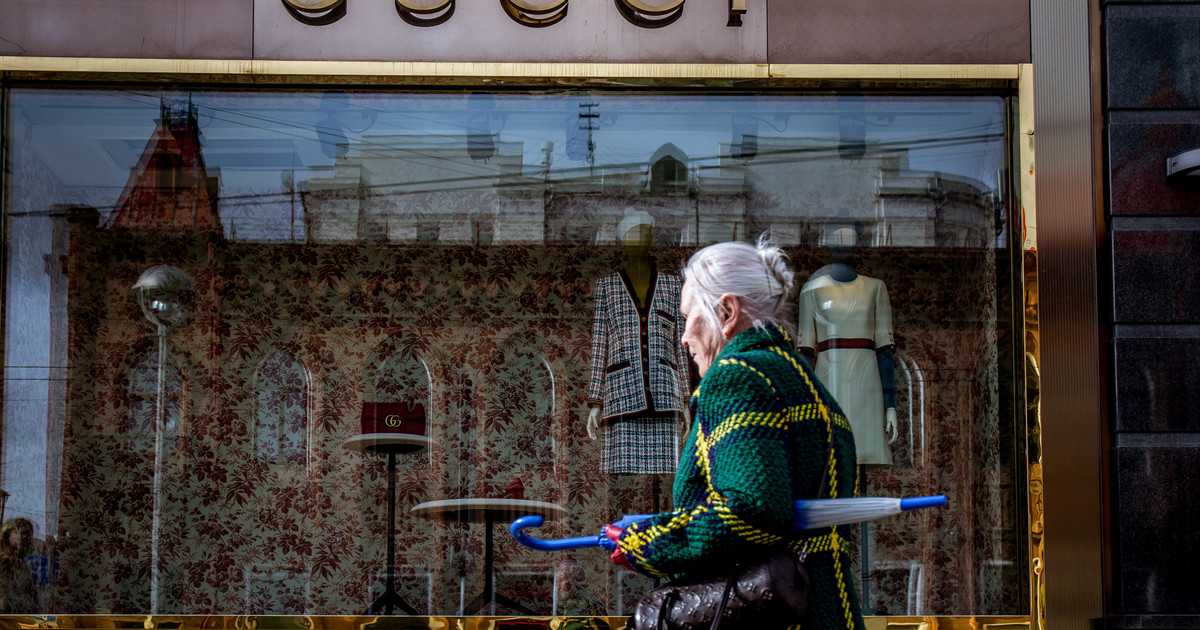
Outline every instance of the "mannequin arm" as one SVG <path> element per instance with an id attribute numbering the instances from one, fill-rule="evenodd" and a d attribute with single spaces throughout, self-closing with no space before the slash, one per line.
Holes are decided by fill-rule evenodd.
<path id="1" fill-rule="evenodd" d="M 894 354 L 895 350 L 894 345 L 876 349 L 877 359 L 886 413 L 886 423 L 885 427 L 889 444 L 895 442 L 898 436 L 898 430 L 896 408 Z"/>
<path id="2" fill-rule="evenodd" d="M 587 433 L 590 439 L 596 440 L 601 418 L 601 406 L 591 406 L 589 409 L 588 419 L 586 425 Z"/>

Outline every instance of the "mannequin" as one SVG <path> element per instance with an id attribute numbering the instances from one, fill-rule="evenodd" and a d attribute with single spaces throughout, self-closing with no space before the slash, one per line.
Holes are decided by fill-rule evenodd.
<path id="1" fill-rule="evenodd" d="M 819 378 L 842 408 L 853 430 L 859 465 L 892 465 L 891 445 L 898 438 L 894 377 L 894 339 L 891 321 L 891 309 L 885 284 L 880 280 L 861 275 L 854 270 L 853 261 L 860 229 L 847 219 L 831 221 L 826 227 L 826 236 L 833 259 L 831 264 L 814 273 L 800 291 L 797 347 L 814 366 Z"/>
<path id="2" fill-rule="evenodd" d="M 686 399 L 688 361 L 680 340 L 684 322 L 678 311 L 682 281 L 681 277 L 658 272 L 650 253 L 653 237 L 653 216 L 629 206 L 618 226 L 618 234 L 626 248 L 628 259 L 624 268 L 597 281 L 593 325 L 591 378 L 589 384 L 587 433 L 594 440 L 603 432 L 601 472 L 612 474 L 674 474 L 678 455 L 678 424 Z"/>

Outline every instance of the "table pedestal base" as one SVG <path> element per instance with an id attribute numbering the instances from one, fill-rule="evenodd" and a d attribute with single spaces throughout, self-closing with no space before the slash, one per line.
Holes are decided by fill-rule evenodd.
<path id="1" fill-rule="evenodd" d="M 490 512 L 485 519 L 485 555 L 484 559 L 485 579 L 483 592 L 464 607 L 461 615 L 473 615 L 489 604 L 493 603 L 504 606 L 516 612 L 529 615 L 537 614 L 517 602 L 495 591 L 494 573 L 493 531 L 494 519 Z"/>
<path id="2" fill-rule="evenodd" d="M 409 615 L 417 615 L 416 611 L 394 590 L 388 589 L 382 594 L 368 607 L 364 615 L 369 616 L 381 614 L 391 615 L 393 608 L 397 608 Z"/>

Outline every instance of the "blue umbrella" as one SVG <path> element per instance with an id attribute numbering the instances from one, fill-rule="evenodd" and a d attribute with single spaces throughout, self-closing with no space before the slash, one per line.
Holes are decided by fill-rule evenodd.
<path id="1" fill-rule="evenodd" d="M 867 497 L 834 499 L 800 500 L 796 502 L 795 529 L 814 529 L 871 520 L 907 511 L 948 505 L 948 498 L 942 495 L 906 498 Z M 542 527 L 543 517 L 530 515 L 518 518 L 511 524 L 510 533 L 517 542 L 527 547 L 541 551 L 553 551 L 594 547 L 599 547 L 610 551 L 615 548 L 615 543 L 602 533 L 598 535 L 546 540 L 531 538 L 524 529 Z M 650 514 L 624 515 L 612 525 L 623 528 L 634 522 L 655 516 Z"/>

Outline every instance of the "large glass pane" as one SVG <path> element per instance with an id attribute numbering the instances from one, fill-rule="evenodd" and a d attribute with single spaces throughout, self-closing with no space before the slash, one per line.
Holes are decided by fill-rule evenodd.
<path id="1" fill-rule="evenodd" d="M 523 508 L 552 516 L 537 537 L 587 536 L 623 514 L 667 510 L 685 419 L 674 411 L 696 381 L 678 344 L 678 297 L 645 288 L 671 275 L 699 245 L 771 234 L 790 254 L 797 280 L 789 316 L 824 382 L 856 424 L 862 496 L 949 495 L 951 507 L 893 517 L 858 527 L 855 574 L 866 612 L 884 615 L 1019 614 L 1027 607 L 1021 319 L 1014 319 L 1009 137 L 1009 100 L 1004 94 L 697 94 L 632 92 L 442 93 L 27 88 L 7 91 L 2 487 L 9 495 L 2 517 L 28 519 L 36 540 L 16 550 L 30 575 L 4 612 L 250 614 L 625 614 L 654 582 L 609 564 L 603 552 L 542 553 L 516 546 L 503 527 Z M 589 398 L 612 407 L 621 364 L 600 359 L 594 314 L 614 292 L 649 299 L 655 325 L 613 333 L 647 339 L 645 386 L 660 405 L 645 414 L 635 408 L 588 436 Z M 843 331 L 837 321 L 866 306 L 855 288 L 871 282 L 873 318 L 863 331 Z M 657 275 L 612 275 L 650 260 Z M 890 372 L 877 359 L 894 342 Z"/>

